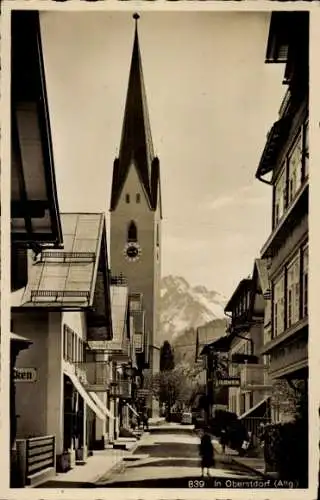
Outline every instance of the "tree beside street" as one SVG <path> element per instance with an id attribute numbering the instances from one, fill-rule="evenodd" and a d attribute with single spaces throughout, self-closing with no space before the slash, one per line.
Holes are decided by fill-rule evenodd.
<path id="1" fill-rule="evenodd" d="M 160 350 L 160 372 L 172 370 L 175 366 L 174 353 L 173 349 L 170 343 L 166 340 L 163 344 Z"/>
<path id="2" fill-rule="evenodd" d="M 187 364 L 179 364 L 172 369 L 160 371 L 159 373 L 153 374 L 149 373 L 145 380 L 145 387 L 149 389 L 153 395 L 161 404 L 165 404 L 166 408 L 167 416 L 170 419 L 173 407 L 181 409 L 185 406 L 189 406 L 195 395 L 199 391 L 200 381 L 199 377 L 201 369 L 197 366 L 191 367 Z"/>

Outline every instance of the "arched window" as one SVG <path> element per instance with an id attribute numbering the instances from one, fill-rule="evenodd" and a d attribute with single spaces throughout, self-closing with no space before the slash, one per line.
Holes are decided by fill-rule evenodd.
<path id="1" fill-rule="evenodd" d="M 128 227 L 128 231 L 127 238 L 128 242 L 136 242 L 137 240 L 137 228 L 135 223 L 133 222 L 135 221 L 131 221 Z"/>

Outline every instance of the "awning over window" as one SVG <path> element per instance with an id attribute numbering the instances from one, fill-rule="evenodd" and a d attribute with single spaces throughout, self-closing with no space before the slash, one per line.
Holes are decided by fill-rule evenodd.
<path id="1" fill-rule="evenodd" d="M 89 391 L 89 394 L 93 400 L 105 415 L 109 418 L 115 420 L 115 418 L 107 407 L 101 400 L 94 391 Z"/>
<path id="2" fill-rule="evenodd" d="M 134 414 L 138 417 L 139 415 L 138 413 L 130 404 L 126 403 L 126 404 L 128 407 L 132 412 Z"/>
<path id="3" fill-rule="evenodd" d="M 105 420 L 105 416 L 104 414 L 90 396 L 77 377 L 73 374 L 67 373 L 66 375 L 69 377 L 75 388 L 81 396 L 90 409 L 94 412 L 99 419 L 104 420 Z"/>
<path id="4" fill-rule="evenodd" d="M 270 398 L 270 396 L 267 396 L 251 408 L 246 412 L 242 414 L 239 418 L 239 420 L 243 420 L 242 419 L 250 416 L 254 416 L 253 413 L 264 404 L 266 405 L 267 402 Z"/>
<path id="5" fill-rule="evenodd" d="M 12 332 L 10 334 L 10 340 L 15 341 L 28 343 L 26 344 L 32 344 L 32 341 L 27 338 Z"/>

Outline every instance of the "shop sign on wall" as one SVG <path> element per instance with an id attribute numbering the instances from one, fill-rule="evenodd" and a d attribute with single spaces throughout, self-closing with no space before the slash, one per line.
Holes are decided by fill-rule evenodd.
<path id="1" fill-rule="evenodd" d="M 36 382 L 37 378 L 37 372 L 36 368 L 15 368 L 14 371 L 14 378 L 15 382 Z"/>

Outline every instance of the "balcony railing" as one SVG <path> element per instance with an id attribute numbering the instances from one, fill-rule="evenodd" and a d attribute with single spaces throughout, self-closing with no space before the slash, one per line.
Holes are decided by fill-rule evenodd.
<path id="1" fill-rule="evenodd" d="M 84 263 L 90 262 L 94 262 L 95 258 L 95 252 L 75 252 L 53 251 L 46 251 L 42 253 L 41 252 L 38 262 L 52 262 L 56 263 L 61 261 L 65 263 L 75 263 L 86 262 Z"/>
<path id="2" fill-rule="evenodd" d="M 75 363 L 75 371 L 77 376 L 82 383 L 88 391 L 101 392 L 105 392 L 109 387 L 111 380 L 111 369 L 110 364 L 106 361 L 92 361 L 88 362 L 81 362 Z"/>
<path id="3" fill-rule="evenodd" d="M 131 353 L 130 347 L 130 343 L 129 339 L 125 339 L 120 343 L 118 344 L 110 342 L 110 346 L 107 347 L 107 351 L 111 356 L 112 360 L 119 363 L 127 363 L 130 361 Z"/>
<path id="4" fill-rule="evenodd" d="M 243 391 L 261 390 L 265 390 L 271 387 L 270 379 L 268 371 L 269 366 L 262 364 L 248 364 L 241 367 L 240 376 L 240 386 Z"/>
<path id="5" fill-rule="evenodd" d="M 142 353 L 144 350 L 144 337 L 142 333 L 134 333 L 134 341 L 133 343 L 136 353 Z"/>
<path id="6" fill-rule="evenodd" d="M 132 394 L 132 390 L 131 381 L 122 379 L 111 383 L 110 386 L 110 397 L 117 398 L 126 399 L 130 399 Z"/>
<path id="7" fill-rule="evenodd" d="M 140 293 L 131 293 L 129 296 L 130 310 L 131 314 L 140 313 L 141 313 L 143 308 L 142 305 L 142 294 Z"/>
<path id="8" fill-rule="evenodd" d="M 86 291 L 76 290 L 73 291 L 69 290 L 31 290 L 31 302 L 48 301 L 57 301 L 55 302 L 62 301 L 66 298 L 70 300 L 73 299 L 77 299 L 82 298 L 88 301 L 90 297 L 90 292 Z"/>
<path id="9" fill-rule="evenodd" d="M 270 367 L 270 371 L 272 374 L 278 370 L 284 370 L 295 365 L 307 366 L 308 362 L 308 346 L 307 339 L 302 337 L 301 339 L 297 339 L 289 344 L 282 346 L 277 347 L 275 350 L 276 357 L 274 354 L 271 357 Z"/>
<path id="10" fill-rule="evenodd" d="M 240 331 L 246 331 L 250 328 L 251 324 L 249 320 L 249 312 L 248 310 L 241 313 L 232 315 L 231 323 L 230 323 L 227 329 L 227 332 L 230 333 Z"/>

